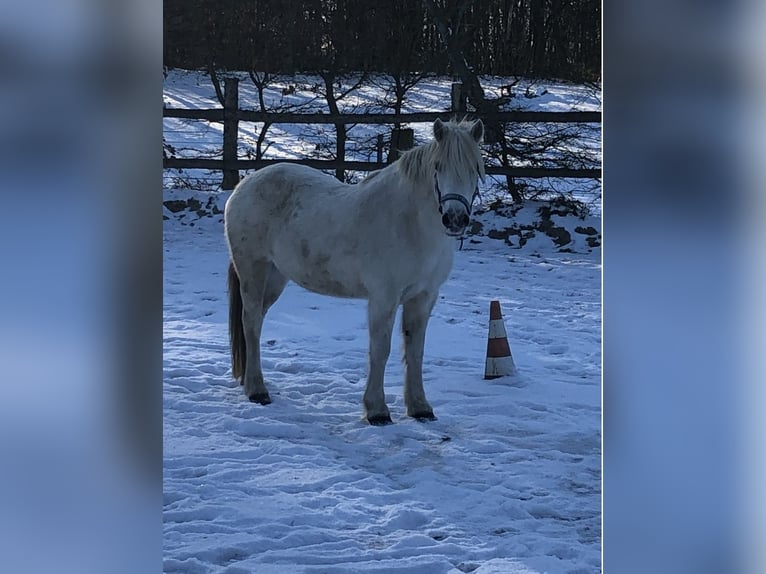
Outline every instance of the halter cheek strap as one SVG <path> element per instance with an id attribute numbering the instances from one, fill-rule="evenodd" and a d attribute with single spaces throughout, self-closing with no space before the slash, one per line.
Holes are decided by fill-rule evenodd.
<path id="1" fill-rule="evenodd" d="M 467 212 L 470 216 L 472 209 L 472 205 L 473 201 L 478 194 L 478 187 L 474 194 L 470 203 L 465 197 L 459 194 L 450 194 L 442 195 L 438 182 L 437 173 L 434 171 L 434 187 L 437 194 L 439 205 L 439 213 L 443 213 L 443 205 L 446 200 L 456 200 L 462 203 L 466 209 Z"/>

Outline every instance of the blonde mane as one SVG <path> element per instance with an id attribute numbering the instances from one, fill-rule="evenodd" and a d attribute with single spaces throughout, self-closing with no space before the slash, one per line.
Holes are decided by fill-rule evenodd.
<path id="1" fill-rule="evenodd" d="M 480 148 L 470 132 L 473 122 L 467 121 L 457 122 L 451 121 L 442 123 L 443 135 L 439 141 L 434 140 L 429 143 L 404 152 L 397 163 L 400 170 L 407 178 L 413 181 L 430 180 L 433 176 L 437 161 L 441 165 L 441 169 L 451 169 L 456 177 L 460 179 L 471 177 L 478 173 L 481 180 L 485 180 L 485 170 Z"/>

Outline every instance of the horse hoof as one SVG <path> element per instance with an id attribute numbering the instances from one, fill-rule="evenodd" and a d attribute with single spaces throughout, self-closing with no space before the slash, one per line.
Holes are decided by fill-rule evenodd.
<path id="1" fill-rule="evenodd" d="M 392 424 L 392 420 L 390 415 L 380 415 L 373 417 L 368 417 L 367 420 L 370 425 L 375 426 L 382 426 Z"/>
<path id="2" fill-rule="evenodd" d="M 248 397 L 250 402 L 259 403 L 257 404 L 266 405 L 272 403 L 270 396 L 266 393 L 255 393 Z"/>
<path id="3" fill-rule="evenodd" d="M 422 413 L 417 413 L 411 416 L 419 422 L 428 422 L 437 420 L 437 417 L 431 412 L 426 412 Z"/>

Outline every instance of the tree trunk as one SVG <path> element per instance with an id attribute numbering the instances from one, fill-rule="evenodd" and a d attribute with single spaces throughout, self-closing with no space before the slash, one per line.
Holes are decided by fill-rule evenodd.
<path id="1" fill-rule="evenodd" d="M 424 0 L 425 5 L 436 26 L 452 67 L 456 74 L 460 77 L 463 84 L 463 88 L 468 100 L 476 109 L 480 113 L 486 109 L 486 99 L 477 75 L 471 70 L 457 42 L 458 36 L 458 31 L 450 28 L 443 10 L 439 8 L 433 0 Z M 464 0 L 462 4 L 458 6 L 458 10 L 462 12 L 468 3 Z"/>
<path id="2" fill-rule="evenodd" d="M 260 111 L 266 113 L 267 109 L 265 103 L 264 92 L 270 81 L 270 75 L 266 73 L 261 74 L 252 70 L 249 73 L 250 77 L 257 89 Z M 256 159 L 262 159 L 265 151 L 262 147 L 271 124 L 270 122 L 264 122 L 260 130 L 256 143 Z"/>
<path id="3" fill-rule="evenodd" d="M 340 182 L 345 182 L 345 171 L 340 163 L 345 160 L 346 129 L 345 124 L 341 123 L 334 124 L 336 132 L 336 160 L 339 164 L 336 168 L 335 176 Z M 340 115 L 336 97 L 334 91 L 335 74 L 331 72 L 323 72 L 321 75 L 325 84 L 325 95 L 329 110 L 332 115 L 336 116 Z"/>
<path id="4" fill-rule="evenodd" d="M 225 97 L 221 87 L 221 85 L 216 72 L 214 63 L 211 60 L 208 65 L 208 69 L 209 75 L 213 84 L 217 98 L 221 106 L 225 106 Z"/>
<path id="5" fill-rule="evenodd" d="M 529 71 L 533 76 L 538 76 L 546 72 L 545 58 L 546 54 L 545 21 L 546 15 L 545 4 L 545 0 L 531 0 L 530 9 L 530 32 L 532 48 L 531 63 Z"/>
<path id="6" fill-rule="evenodd" d="M 222 189 L 227 190 L 232 190 L 239 183 L 239 171 L 226 165 L 237 160 L 238 148 L 238 80 L 235 78 L 225 78 L 224 109 L 223 148 L 224 173 L 223 176 Z"/>

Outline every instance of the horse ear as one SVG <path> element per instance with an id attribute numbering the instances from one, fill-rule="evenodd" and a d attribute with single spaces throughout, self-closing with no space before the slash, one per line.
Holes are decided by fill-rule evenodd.
<path id="1" fill-rule="evenodd" d="M 483 137 L 484 133 L 484 129 L 483 122 L 479 119 L 474 122 L 470 130 L 472 136 L 477 143 L 480 143 Z"/>
<path id="2" fill-rule="evenodd" d="M 434 122 L 433 126 L 434 136 L 437 141 L 442 141 L 444 134 L 444 126 L 442 121 L 438 117 Z"/>

